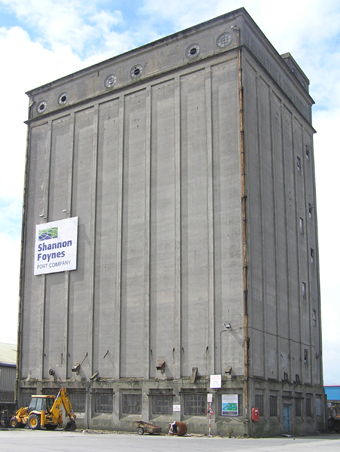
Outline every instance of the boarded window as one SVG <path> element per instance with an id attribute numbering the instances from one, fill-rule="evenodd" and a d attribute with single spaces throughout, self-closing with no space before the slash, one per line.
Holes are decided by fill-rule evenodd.
<path id="1" fill-rule="evenodd" d="M 316 416 L 320 416 L 322 415 L 321 410 L 321 400 L 318 396 L 315 400 L 315 412 Z"/>
<path id="2" fill-rule="evenodd" d="M 36 389 L 30 388 L 22 388 L 20 392 L 20 396 L 21 401 L 20 405 L 24 407 L 24 406 L 28 406 L 29 403 L 33 394 L 36 394 Z"/>
<path id="3" fill-rule="evenodd" d="M 184 402 L 184 414 L 187 415 L 205 415 L 207 410 L 206 405 L 207 397 L 206 393 L 185 393 L 183 394 Z"/>
<path id="4" fill-rule="evenodd" d="M 128 415 L 131 414 L 141 414 L 142 412 L 142 394 L 140 393 L 122 393 L 121 396 L 121 410 L 122 414 Z"/>
<path id="5" fill-rule="evenodd" d="M 86 398 L 86 394 L 84 389 L 84 391 L 78 390 L 67 390 L 71 403 L 74 412 L 85 412 Z"/>
<path id="6" fill-rule="evenodd" d="M 308 397 L 306 399 L 306 416 L 312 416 L 312 406 L 311 399 L 312 398 Z"/>
<path id="7" fill-rule="evenodd" d="M 262 416 L 264 415 L 264 399 L 263 395 L 257 394 L 255 396 L 255 408 L 256 406 L 259 410 L 259 415 Z"/>
<path id="8" fill-rule="evenodd" d="M 172 415 L 173 411 L 173 393 L 171 389 L 150 389 L 151 405 L 151 411 L 153 415 L 158 415 L 167 414 Z"/>
<path id="9" fill-rule="evenodd" d="M 300 398 L 296 398 L 295 401 L 295 416 L 301 416 L 302 414 L 302 399 Z"/>
<path id="10" fill-rule="evenodd" d="M 106 391 L 101 392 L 97 392 L 94 394 L 95 404 L 95 412 L 98 413 L 112 413 L 113 411 L 113 394 L 112 390 L 108 390 Z"/>
<path id="11" fill-rule="evenodd" d="M 270 416 L 277 416 L 277 396 L 273 395 L 270 395 Z"/>

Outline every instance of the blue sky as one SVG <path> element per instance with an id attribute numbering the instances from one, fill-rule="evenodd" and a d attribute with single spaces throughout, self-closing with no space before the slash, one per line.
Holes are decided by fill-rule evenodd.
<path id="1" fill-rule="evenodd" d="M 207 2 L 175 0 L 131 0 L 0 0 L 0 48 L 2 100 L 0 123 L 5 126 L 0 135 L 0 307 L 2 315 L 2 326 L 0 330 L 0 342 L 16 343 L 21 217 L 26 141 L 26 127 L 23 122 L 27 117 L 28 99 L 25 92 L 85 67 L 243 6 L 248 12 L 280 54 L 290 52 L 311 81 L 310 93 L 315 102 L 313 109 L 313 124 L 317 132 L 314 139 L 316 166 L 321 274 L 324 375 L 325 384 L 340 384 L 340 349 L 338 344 L 340 329 L 340 278 L 338 272 L 338 258 L 340 250 L 337 226 L 340 218 L 337 202 L 340 161 L 340 146 L 338 136 L 340 125 L 340 4 L 338 0 L 288 0 L 278 3 L 271 0 L 245 0 L 241 3 L 233 0 L 211 0 Z"/>

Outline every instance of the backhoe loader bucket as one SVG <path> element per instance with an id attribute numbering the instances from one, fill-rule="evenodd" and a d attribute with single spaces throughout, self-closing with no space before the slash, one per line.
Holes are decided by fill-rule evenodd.
<path id="1" fill-rule="evenodd" d="M 65 429 L 65 431 L 75 431 L 77 427 L 75 421 L 71 420 L 68 422 L 67 423 Z"/>

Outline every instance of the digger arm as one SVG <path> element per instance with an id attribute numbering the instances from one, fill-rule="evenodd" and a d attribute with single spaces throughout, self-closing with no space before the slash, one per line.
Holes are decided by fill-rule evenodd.
<path id="1" fill-rule="evenodd" d="M 66 412 L 70 419 L 70 420 L 74 420 L 76 417 L 76 416 L 73 412 L 72 405 L 65 388 L 61 388 L 60 392 L 61 396 L 61 399 Z"/>
<path id="2" fill-rule="evenodd" d="M 68 396 L 65 388 L 61 388 L 58 394 L 50 411 L 50 413 L 52 416 L 52 420 L 53 424 L 62 423 L 61 414 L 60 412 L 61 408 L 62 404 L 63 405 L 68 416 L 70 420 L 70 421 L 74 421 L 76 417 L 76 416 L 72 411 L 72 406 L 70 400 Z"/>

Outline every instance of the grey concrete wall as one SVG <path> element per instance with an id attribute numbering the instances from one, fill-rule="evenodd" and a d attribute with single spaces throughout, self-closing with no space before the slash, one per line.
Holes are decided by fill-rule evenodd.
<path id="1" fill-rule="evenodd" d="M 247 167 L 248 244 L 249 264 L 249 295 L 251 363 L 252 376 L 282 380 L 285 372 L 292 383 L 298 374 L 302 383 L 322 385 L 322 369 L 320 335 L 320 309 L 316 219 L 309 218 L 308 212 L 309 204 L 315 205 L 315 190 L 313 152 L 313 129 L 283 94 L 279 92 L 265 72 L 245 52 L 243 64 L 245 128 L 245 147 Z M 310 248 L 314 248 L 315 256 L 313 264 L 310 257 Z M 302 283 L 306 283 L 306 296 L 303 297 Z M 307 350 L 308 358 L 304 363 L 304 351 Z M 301 164 L 300 170 L 296 162 L 299 156 Z M 313 309 L 317 318 L 313 326 Z M 304 227 L 300 232 L 300 217 Z M 309 149 L 309 159 L 305 156 Z"/>
<path id="2" fill-rule="evenodd" d="M 21 373 L 24 378 L 32 364 L 31 352 L 41 357 L 32 373 L 47 378 L 49 369 L 53 368 L 61 378 L 88 378 L 97 369 L 104 378 L 138 377 L 146 379 L 159 376 L 157 361 L 166 360 L 166 376 L 172 378 L 191 375 L 193 367 L 198 367 L 200 375 L 220 373 L 231 364 L 238 375 L 243 373 L 242 319 L 241 210 L 240 160 L 238 127 L 237 64 L 236 54 L 229 54 L 211 64 L 201 64 L 185 70 L 182 74 L 137 87 L 103 102 L 94 102 L 60 117 L 52 117 L 43 125 L 33 129 L 30 147 L 30 184 L 36 184 L 44 194 L 37 194 L 30 185 L 28 207 L 30 226 L 26 231 L 27 255 L 34 242 L 34 226 L 43 208 L 46 222 L 72 216 L 79 216 L 78 266 L 75 272 L 32 277 L 32 260 L 26 259 L 24 302 L 23 353 L 30 365 L 22 363 Z M 34 317 L 40 337 L 35 349 L 26 352 L 32 331 L 27 319 L 31 310 L 31 287 L 31 283 L 42 296 L 34 301 L 40 317 Z M 80 375 L 76 377 L 71 368 L 77 362 L 83 362 Z M 232 323 L 233 329 L 227 336 L 223 324 L 227 321 Z M 44 161 L 39 158 L 41 142 L 46 146 Z M 46 204 L 37 212 L 36 196 Z M 41 130 L 36 143 L 33 139 L 34 130 Z M 46 179 L 43 185 L 35 175 L 35 171 Z"/>

